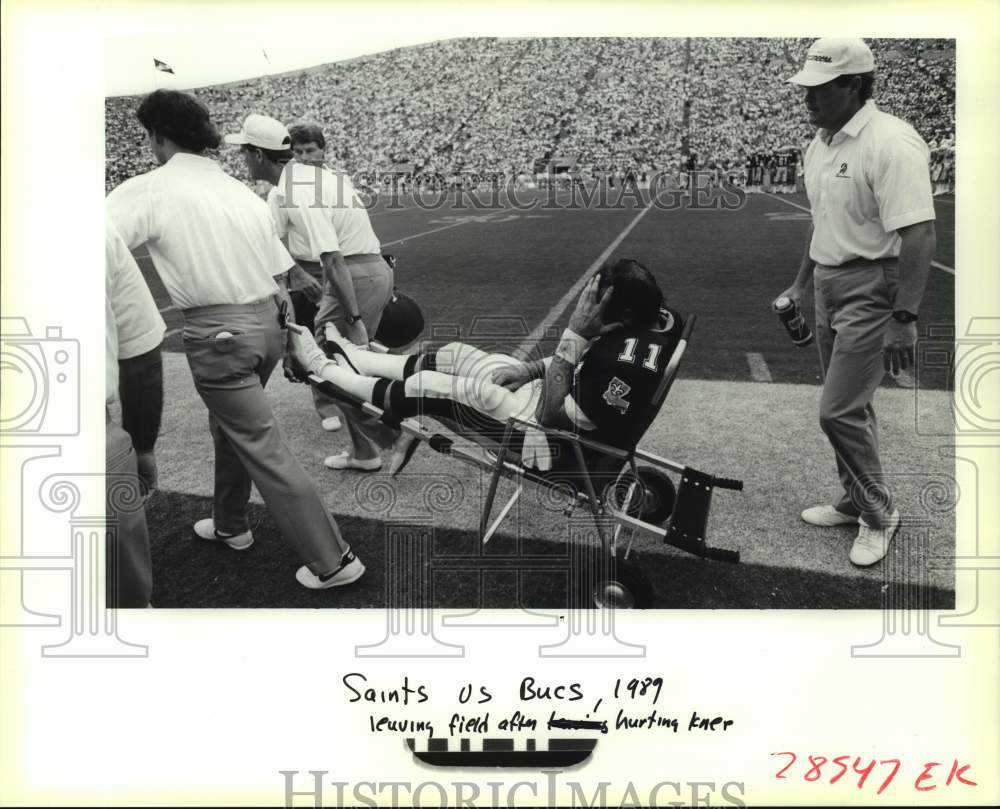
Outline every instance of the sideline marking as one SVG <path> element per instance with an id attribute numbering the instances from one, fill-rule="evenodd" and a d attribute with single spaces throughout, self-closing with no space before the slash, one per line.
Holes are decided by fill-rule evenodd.
<path id="1" fill-rule="evenodd" d="M 418 210 L 418 208 L 398 207 L 392 207 L 373 212 L 369 212 L 369 217 L 372 218 L 378 216 L 409 211 Z"/>
<path id="2" fill-rule="evenodd" d="M 525 357 L 531 356 L 532 350 L 544 335 L 548 329 L 559 317 L 571 302 L 575 300 L 583 287 L 593 274 L 607 259 L 651 208 L 651 201 L 628 224 L 587 269 L 573 285 L 553 307 L 542 321 L 520 345 L 514 352 L 514 356 Z"/>
<path id="3" fill-rule="evenodd" d="M 762 192 L 767 196 L 792 207 L 811 213 L 810 209 L 788 200 L 769 192 Z M 955 276 L 955 269 L 936 261 L 931 261 L 931 266 Z"/>
<path id="4" fill-rule="evenodd" d="M 438 232 L 470 223 L 470 220 L 464 220 L 456 222 L 426 231 L 387 242 L 381 242 L 382 248 L 403 243 L 409 240 L 418 238 Z"/>
<path id="5" fill-rule="evenodd" d="M 746 356 L 750 370 L 751 378 L 755 382 L 772 383 L 772 378 L 768 366 L 762 354 L 755 352 L 748 352 Z"/>

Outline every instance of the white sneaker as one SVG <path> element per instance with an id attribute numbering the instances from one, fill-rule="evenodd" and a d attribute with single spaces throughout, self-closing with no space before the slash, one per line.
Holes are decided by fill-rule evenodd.
<path id="1" fill-rule="evenodd" d="M 801 513 L 802 520 L 812 525 L 824 527 L 829 527 L 848 524 L 854 524 L 858 522 L 858 517 L 854 517 L 838 511 L 834 506 L 828 505 L 821 505 L 808 508 Z"/>
<path id="2" fill-rule="evenodd" d="M 365 572 L 365 567 L 350 549 L 342 557 L 340 566 L 332 573 L 322 576 L 318 576 L 311 572 L 306 566 L 302 566 L 296 573 L 296 578 L 299 583 L 310 589 L 326 589 L 339 586 L 343 586 L 357 581 Z"/>
<path id="3" fill-rule="evenodd" d="M 250 530 L 237 534 L 223 534 L 216 529 L 213 518 L 206 518 L 195 523 L 193 529 L 198 537 L 205 540 L 223 542 L 234 550 L 243 550 L 249 548 L 254 542 L 252 534 Z"/>
<path id="4" fill-rule="evenodd" d="M 899 528 L 901 521 L 899 511 L 895 510 L 881 529 L 869 527 L 863 519 L 859 520 L 859 531 L 849 555 L 850 562 L 858 566 L 869 566 L 875 564 L 885 557 L 892 539 Z"/>
<path id="5" fill-rule="evenodd" d="M 336 470 L 345 470 L 349 469 L 366 472 L 372 472 L 380 470 L 382 466 L 381 456 L 365 460 L 361 460 L 349 455 L 347 451 L 343 452 L 329 456 L 324 459 L 324 465 L 328 468 Z"/>
<path id="6" fill-rule="evenodd" d="M 342 424 L 341 420 L 337 415 L 332 417 L 323 418 L 321 425 L 323 430 L 331 432 L 337 431 L 342 428 Z"/>

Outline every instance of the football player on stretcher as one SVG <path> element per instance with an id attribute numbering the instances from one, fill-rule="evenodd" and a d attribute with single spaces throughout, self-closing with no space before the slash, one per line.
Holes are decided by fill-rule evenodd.
<path id="1" fill-rule="evenodd" d="M 390 422 L 424 414 L 446 422 L 460 434 L 470 431 L 500 442 L 509 418 L 534 419 L 537 425 L 565 430 L 625 450 L 633 448 L 657 413 L 652 400 L 684 327 L 679 314 L 666 307 L 656 279 L 642 264 L 629 258 L 606 262 L 587 282 L 553 356 L 526 362 L 505 354 L 487 353 L 466 343 L 452 342 L 434 351 L 407 355 L 380 354 L 352 344 L 327 323 L 327 356 L 308 332 L 289 324 L 289 349 L 293 360 L 307 373 L 318 376 L 351 396 L 382 409 Z M 553 465 L 553 451 L 543 431 L 529 428 L 511 444 L 525 466 L 547 472 Z M 404 431 L 393 447 L 390 471 L 395 476 L 406 466 L 420 440 Z"/>

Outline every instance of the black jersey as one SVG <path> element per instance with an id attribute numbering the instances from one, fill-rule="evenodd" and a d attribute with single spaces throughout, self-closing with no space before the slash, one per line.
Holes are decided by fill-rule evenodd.
<path id="1" fill-rule="evenodd" d="M 670 359 L 680 339 L 683 323 L 678 313 L 665 308 L 659 327 L 649 330 L 621 330 L 596 338 L 575 369 L 572 397 L 584 414 L 597 428 L 591 435 L 596 440 L 624 449 L 632 449 L 652 422 L 656 414 L 655 395 Z"/>

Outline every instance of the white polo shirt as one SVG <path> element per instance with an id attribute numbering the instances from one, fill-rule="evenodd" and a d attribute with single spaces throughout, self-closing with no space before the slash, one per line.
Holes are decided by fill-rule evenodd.
<path id="1" fill-rule="evenodd" d="M 368 213 L 346 173 L 292 161 L 287 164 L 276 186 L 269 191 L 267 201 L 279 235 L 288 237 L 289 250 L 295 258 L 318 262 L 322 253 L 339 252 L 345 256 L 381 253 L 381 245 L 372 228 Z"/>
<path id="2" fill-rule="evenodd" d="M 162 342 L 166 327 L 141 272 L 119 233 L 110 221 L 106 224 L 106 401 L 110 404 L 117 398 L 118 378 L 118 360 L 132 358 L 152 350 Z"/>
<path id="3" fill-rule="evenodd" d="M 901 239 L 895 231 L 912 224 L 935 219 L 929 172 L 929 148 L 909 124 L 878 109 L 870 99 L 827 144 L 825 130 L 820 130 L 807 149 L 804 160 L 806 190 L 811 206 L 814 229 L 810 247 L 810 258 L 819 264 L 835 266 L 854 259 L 880 259 L 899 255 Z"/>
<path id="4" fill-rule="evenodd" d="M 294 263 L 276 233 L 267 205 L 242 183 L 225 173 L 214 159 L 178 152 L 163 166 L 123 182 L 107 197 L 107 213 L 128 246 L 134 249 L 146 243 L 154 265 L 174 305 L 180 309 L 217 304 L 245 304 L 274 295 L 279 290 L 273 277 L 286 272 Z"/>

